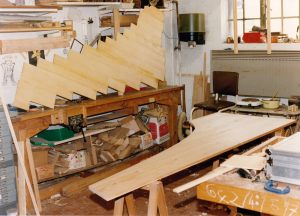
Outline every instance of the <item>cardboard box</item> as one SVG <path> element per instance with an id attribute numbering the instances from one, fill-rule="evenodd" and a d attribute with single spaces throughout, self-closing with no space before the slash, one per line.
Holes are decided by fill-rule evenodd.
<path id="1" fill-rule="evenodd" d="M 80 150 L 82 151 L 76 151 L 78 152 L 68 154 L 68 158 L 66 159 L 69 163 L 69 168 L 70 170 L 75 169 L 79 169 L 85 167 L 86 167 L 86 154 L 85 150 Z"/>
<path id="2" fill-rule="evenodd" d="M 42 166 L 36 167 L 35 171 L 36 170 L 37 177 L 39 181 L 45 179 L 50 178 L 54 176 L 54 165 L 52 164 L 47 164 Z"/>
<path id="3" fill-rule="evenodd" d="M 169 140 L 170 139 L 170 135 L 167 122 L 167 118 L 164 116 L 160 117 L 150 117 L 149 121 L 148 126 L 150 129 L 154 143 L 156 144 L 160 144 L 165 142 Z"/>

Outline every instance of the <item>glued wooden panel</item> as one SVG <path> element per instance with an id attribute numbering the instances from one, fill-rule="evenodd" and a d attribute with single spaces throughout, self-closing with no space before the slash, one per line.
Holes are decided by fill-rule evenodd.
<path id="1" fill-rule="evenodd" d="M 144 63 L 146 63 L 150 64 L 154 67 L 163 72 L 165 69 L 165 65 L 164 58 L 151 51 L 150 49 L 145 49 L 145 45 L 141 45 L 135 41 L 120 34 L 117 37 L 117 42 L 119 46 L 127 47 L 131 47 L 137 55 L 141 55 L 142 58 Z"/>
<path id="2" fill-rule="evenodd" d="M 158 81 L 153 75 L 153 74 L 134 64 L 133 64 L 125 59 L 122 55 L 119 55 L 114 52 L 111 52 L 111 50 L 106 49 L 102 47 L 98 47 L 97 49 L 93 49 L 100 53 L 107 56 L 109 58 L 115 59 L 119 64 L 126 65 L 131 71 L 141 75 L 141 82 L 154 88 L 158 88 Z"/>
<path id="3" fill-rule="evenodd" d="M 97 68 L 101 68 L 101 70 L 107 72 L 111 78 L 124 82 L 129 86 L 137 90 L 140 90 L 141 76 L 141 74 L 138 74 L 133 71 L 125 65 L 124 65 L 112 58 L 100 52 L 99 52 L 91 47 L 86 45 L 83 49 L 82 52 L 82 56 L 87 58 L 86 62 L 87 61 L 94 65 Z"/>
<path id="4" fill-rule="evenodd" d="M 152 17 L 159 20 L 159 21 L 164 22 L 164 16 L 163 12 L 157 9 L 156 7 L 151 6 L 149 7 L 144 7 L 144 8 L 143 12 L 151 14 Z"/>
<path id="5" fill-rule="evenodd" d="M 52 74 L 47 73 L 45 70 L 41 69 L 29 64 L 24 64 L 22 72 L 22 80 L 32 84 L 42 86 L 49 91 L 51 91 L 58 95 L 67 99 L 72 100 L 72 96 L 73 92 L 65 87 L 64 83 L 56 79 L 57 78 L 50 75 Z"/>
<path id="6" fill-rule="evenodd" d="M 81 77 L 82 77 L 87 81 L 86 84 L 87 84 L 92 88 L 103 94 L 107 94 L 108 89 L 107 85 L 99 83 L 91 77 L 89 76 L 87 76 L 86 69 L 80 65 L 78 68 L 78 64 L 73 64 L 69 59 L 65 59 L 59 56 L 55 55 L 54 54 L 54 58 L 53 63 L 60 66 L 77 74 Z"/>
<path id="7" fill-rule="evenodd" d="M 85 82 L 85 80 L 77 74 L 57 65 L 56 65 L 45 60 L 40 58 L 38 61 L 37 67 L 45 70 L 50 72 L 55 75 L 61 77 L 66 86 L 74 92 L 81 95 L 91 99 L 95 100 L 96 98 L 97 91 L 92 89 L 88 85 L 88 81 Z"/>
<path id="8" fill-rule="evenodd" d="M 110 87 L 118 91 L 119 92 L 124 93 L 125 89 L 125 82 L 123 81 L 118 80 L 111 77 L 109 72 L 105 69 L 109 68 L 106 65 L 100 64 L 96 61 L 92 61 L 90 60 L 90 56 L 83 55 L 71 50 L 70 50 L 68 55 L 68 59 L 77 67 L 82 70 L 84 70 L 89 78 L 89 79 L 93 79 L 98 82 L 102 84 Z"/>
<path id="9" fill-rule="evenodd" d="M 137 55 L 135 51 L 131 50 L 129 47 L 125 46 L 120 46 L 120 44 L 116 41 L 113 40 L 109 38 L 107 38 L 105 43 L 99 43 L 98 46 L 103 46 L 103 49 L 105 49 L 118 53 L 118 55 L 122 56 L 128 61 L 152 73 L 154 77 L 158 79 L 163 81 L 164 80 L 164 76 L 160 70 L 147 62 L 142 61 L 145 59 L 143 56 L 139 55 Z"/>
<path id="10" fill-rule="evenodd" d="M 189 167 L 214 157 L 242 145 L 269 134 L 273 133 L 278 130 L 294 123 L 294 120 L 281 118 L 267 118 L 252 116 L 221 113 L 216 113 L 191 121 L 195 128 L 191 135 L 177 144 L 150 158 L 112 176 L 98 182 L 88 187 L 91 191 L 108 201 L 121 196 L 158 180 L 164 178 Z"/>
<path id="11" fill-rule="evenodd" d="M 37 83 L 28 83 L 30 82 L 24 80 L 20 80 L 17 87 L 17 90 L 15 99 L 13 103 L 14 106 L 27 110 L 29 110 L 29 102 L 32 102 L 40 104 L 50 108 L 54 108 L 55 103 L 56 93 L 50 90 L 41 84 Z"/>
<path id="12" fill-rule="evenodd" d="M 165 56 L 165 52 L 163 48 L 159 46 L 154 45 L 154 44 L 149 41 L 148 41 L 144 38 L 140 36 L 139 35 L 137 31 L 133 28 L 128 28 L 124 30 L 124 36 L 133 40 L 137 42 L 138 44 L 143 45 L 144 45 L 146 49 L 151 49 L 151 51 L 162 57 L 164 60 Z"/>

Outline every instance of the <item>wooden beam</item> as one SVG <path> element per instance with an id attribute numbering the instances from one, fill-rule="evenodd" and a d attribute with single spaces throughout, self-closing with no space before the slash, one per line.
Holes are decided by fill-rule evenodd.
<path id="1" fill-rule="evenodd" d="M 271 21 L 270 14 L 271 10 L 270 5 L 270 0 L 267 0 L 267 54 L 271 54 L 271 40 L 272 42 L 271 35 Z"/>
<path id="2" fill-rule="evenodd" d="M 119 9 L 115 8 L 113 10 L 113 18 L 114 34 L 114 38 L 116 41 L 116 37 L 117 35 L 120 31 L 120 16 Z"/>
<path id="3" fill-rule="evenodd" d="M 233 16 L 234 32 L 234 54 L 238 54 L 238 30 L 237 15 L 237 0 L 233 0 Z"/>
<path id="4" fill-rule="evenodd" d="M 48 37 L 46 38 L 34 38 L 26 39 L 6 40 L 1 40 L 0 43 L 0 54 L 17 53 L 32 51 L 39 50 L 51 49 L 58 48 L 62 48 L 69 47 L 69 41 L 67 38 L 63 37 Z"/>

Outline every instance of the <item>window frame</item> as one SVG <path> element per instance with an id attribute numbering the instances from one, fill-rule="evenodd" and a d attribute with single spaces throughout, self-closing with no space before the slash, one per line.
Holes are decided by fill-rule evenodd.
<path id="1" fill-rule="evenodd" d="M 266 11 L 267 7 L 266 4 L 266 0 L 259 0 L 260 2 L 260 17 L 258 18 L 245 18 L 245 9 L 246 11 L 245 4 L 245 0 L 241 0 L 242 2 L 242 8 L 243 12 L 242 13 L 243 17 L 242 18 L 238 18 L 237 21 L 242 21 L 243 31 L 241 32 L 245 33 L 246 23 L 247 20 L 258 20 L 260 21 L 260 25 L 262 28 L 266 28 L 266 20 L 267 22 Z M 298 11 L 299 15 L 297 16 L 284 16 L 284 0 L 280 0 L 281 4 L 281 13 L 279 17 L 271 17 L 270 20 L 280 20 L 281 25 L 280 28 L 281 29 L 280 32 L 283 33 L 284 27 L 284 20 L 289 19 L 293 19 L 297 18 L 299 21 L 298 26 L 300 26 L 300 0 L 298 0 L 299 4 L 299 8 Z M 234 20 L 233 18 L 228 18 L 228 22 L 230 23 L 230 27 L 232 25 Z M 232 0 L 228 5 L 230 9 L 231 7 L 232 9 L 233 2 Z M 298 38 L 300 34 L 300 28 L 298 28 Z M 229 14 L 230 11 L 228 11 L 228 16 L 230 17 Z"/>

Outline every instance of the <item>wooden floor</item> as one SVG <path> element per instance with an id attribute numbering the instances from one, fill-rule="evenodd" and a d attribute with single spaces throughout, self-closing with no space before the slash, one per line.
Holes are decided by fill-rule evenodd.
<path id="1" fill-rule="evenodd" d="M 172 189 L 177 186 L 194 179 L 198 177 L 209 170 L 211 168 L 202 166 L 197 166 L 165 179 L 164 181 L 166 198 L 169 212 L 169 215 L 179 216 L 180 215 L 188 216 L 201 215 L 228 215 L 229 211 L 225 206 L 217 205 L 208 202 L 196 200 L 196 188 L 187 191 L 179 195 L 172 192 Z M 61 198 L 56 201 L 52 200 L 45 201 L 43 204 L 43 210 L 42 215 L 112 215 L 113 211 L 113 202 L 108 202 L 87 190 L 77 195 L 69 198 Z M 147 211 L 148 197 L 148 192 L 139 190 L 134 193 L 135 198 L 136 196 L 137 215 L 146 215 Z"/>

